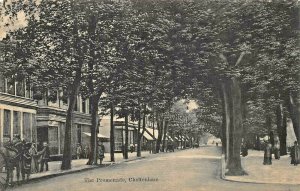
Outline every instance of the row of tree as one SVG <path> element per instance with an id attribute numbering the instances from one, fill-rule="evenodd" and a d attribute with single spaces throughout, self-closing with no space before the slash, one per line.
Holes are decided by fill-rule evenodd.
<path id="1" fill-rule="evenodd" d="M 201 111 L 199 115 L 200 122 L 209 127 L 218 126 L 218 130 L 210 127 L 209 131 L 218 133 L 221 137 L 226 152 L 228 173 L 237 175 L 244 173 L 240 161 L 240 145 L 245 131 L 244 127 L 253 125 L 259 118 L 251 120 L 248 116 L 256 110 L 263 111 L 267 123 L 276 111 L 278 130 L 281 139 L 284 139 L 284 128 L 287 114 L 292 120 L 296 136 L 300 139 L 299 74 L 299 43 L 298 39 L 299 19 L 299 6 L 297 2 L 229 1 L 143 1 L 76 1 L 44 0 L 37 2 L 32 0 L 4 5 L 5 14 L 10 16 L 9 22 L 14 23 L 16 12 L 25 11 L 27 20 L 27 26 L 11 33 L 7 41 L 14 39 L 14 50 L 6 54 L 4 68 L 8 77 L 14 75 L 16 79 L 29 78 L 36 91 L 41 93 L 62 88 L 69 101 L 62 169 L 71 168 L 71 138 L 72 120 L 76 97 L 79 94 L 90 99 L 92 117 L 91 138 L 92 154 L 88 164 L 96 163 L 97 135 L 97 119 L 99 104 L 106 110 L 110 110 L 112 116 L 116 114 L 125 118 L 125 129 L 128 129 L 128 117 L 138 121 L 138 132 L 145 127 L 145 116 L 150 114 L 155 118 L 159 132 L 157 147 L 158 151 L 163 135 L 163 129 L 167 129 L 168 124 L 176 123 L 173 118 L 167 117 L 171 107 L 177 98 L 187 94 L 198 99 Z M 125 141 L 125 154 L 128 147 L 128 135 Z"/>

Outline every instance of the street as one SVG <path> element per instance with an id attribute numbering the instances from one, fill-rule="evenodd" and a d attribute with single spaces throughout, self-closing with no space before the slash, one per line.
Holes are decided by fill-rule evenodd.
<path id="1" fill-rule="evenodd" d="M 74 174 L 66 175 L 48 179 L 39 182 L 35 182 L 8 189 L 18 191 L 18 190 L 27 191 L 33 190 L 50 191 L 55 191 L 59 190 L 64 191 L 102 190 L 109 191 L 133 191 L 137 190 L 158 191 L 192 191 L 196 190 L 201 191 L 212 191 L 216 190 L 221 191 L 232 191 L 236 190 L 243 191 L 293 191 L 300 190 L 300 186 L 268 184 L 256 184 L 232 182 L 220 179 L 221 167 L 221 147 L 208 146 L 197 149 L 191 149 L 180 151 L 173 153 L 162 153 L 148 156 L 147 158 L 123 163 L 106 167 Z"/>

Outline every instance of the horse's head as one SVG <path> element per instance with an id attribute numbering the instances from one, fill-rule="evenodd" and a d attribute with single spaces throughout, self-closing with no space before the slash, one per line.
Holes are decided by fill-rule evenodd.
<path id="1" fill-rule="evenodd" d="M 26 143 L 24 143 L 23 146 L 23 151 L 28 152 L 29 152 L 30 148 L 31 150 L 32 143 L 28 142 Z"/>

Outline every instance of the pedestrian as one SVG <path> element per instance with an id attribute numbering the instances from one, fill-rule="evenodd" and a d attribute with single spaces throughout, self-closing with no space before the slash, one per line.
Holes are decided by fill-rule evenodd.
<path id="1" fill-rule="evenodd" d="M 20 161 L 21 163 L 22 168 L 21 169 L 22 179 L 25 180 L 25 174 L 26 176 L 27 174 L 26 179 L 28 182 L 31 172 L 32 165 L 31 167 L 32 161 L 32 157 L 30 153 L 31 147 L 32 147 L 32 143 L 26 142 L 24 139 L 23 151 L 22 160 Z"/>
<path id="2" fill-rule="evenodd" d="M 280 143 L 279 139 L 275 139 L 274 145 L 274 149 L 273 150 L 275 159 L 279 160 L 280 158 Z"/>
<path id="3" fill-rule="evenodd" d="M 99 148 L 99 152 L 100 166 L 102 163 L 104 158 L 105 158 L 104 154 L 105 150 L 104 145 L 101 143 L 100 142 Z"/>
<path id="4" fill-rule="evenodd" d="M 241 155 L 244 157 L 248 155 L 248 150 L 247 145 L 243 142 L 241 146 Z"/>
<path id="5" fill-rule="evenodd" d="M 89 156 L 89 146 L 87 145 L 86 144 L 83 151 L 84 155 L 84 158 L 88 158 Z"/>
<path id="6" fill-rule="evenodd" d="M 32 173 L 36 173 L 40 170 L 37 169 L 39 169 L 38 158 L 37 151 L 35 143 L 32 143 L 31 147 L 29 151 L 31 158 L 31 173 L 34 174 Z"/>
<path id="7" fill-rule="evenodd" d="M 50 158 L 50 150 L 46 141 L 45 143 L 44 141 L 43 146 L 43 150 L 38 153 L 41 155 L 41 159 L 40 172 L 43 172 L 44 168 L 44 164 L 46 168 L 46 172 L 47 171 L 49 170 L 48 163 L 48 162 Z"/>
<path id="8" fill-rule="evenodd" d="M 148 147 L 150 155 L 152 152 L 152 142 L 148 142 Z"/>
<path id="9" fill-rule="evenodd" d="M 300 149 L 297 141 L 295 141 L 294 144 L 295 145 L 291 147 L 291 153 L 290 151 L 291 159 L 291 164 L 294 164 L 296 167 L 300 162 Z"/>
<path id="10" fill-rule="evenodd" d="M 266 165 L 271 165 L 272 163 L 272 147 L 271 143 L 267 142 L 266 141 L 266 146 L 264 150 L 264 160 L 263 164 Z"/>
<path id="11" fill-rule="evenodd" d="M 77 144 L 76 153 L 77 159 L 80 159 L 82 153 L 82 149 L 80 143 Z"/>
<path id="12" fill-rule="evenodd" d="M 134 151 L 134 145 L 132 144 L 130 144 L 130 152 L 133 153 Z"/>

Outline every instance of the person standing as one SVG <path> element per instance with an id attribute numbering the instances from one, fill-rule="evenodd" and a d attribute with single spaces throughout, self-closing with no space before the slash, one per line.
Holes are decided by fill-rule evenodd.
<path id="1" fill-rule="evenodd" d="M 104 158 L 105 158 L 104 154 L 105 150 L 104 145 L 101 143 L 100 142 L 99 148 L 99 152 L 100 166 L 102 163 Z"/>
<path id="2" fill-rule="evenodd" d="M 130 144 L 130 152 L 133 153 L 134 151 L 134 145 L 132 144 Z"/>
<path id="3" fill-rule="evenodd" d="M 77 159 L 80 159 L 82 153 L 82 149 L 80 143 L 77 144 L 76 153 Z"/>
<path id="4" fill-rule="evenodd" d="M 88 158 L 89 156 L 89 149 L 88 145 L 85 145 L 83 152 L 84 154 L 84 158 Z"/>
<path id="5" fill-rule="evenodd" d="M 266 146 L 264 150 L 264 160 L 263 164 L 266 165 L 271 165 L 272 163 L 272 147 L 271 143 L 268 143 L 267 141 Z"/>
<path id="6" fill-rule="evenodd" d="M 47 171 L 49 170 L 48 166 L 48 162 L 50 158 L 50 152 L 47 142 L 44 142 L 43 145 L 43 149 L 40 153 L 41 157 L 41 161 L 40 172 L 43 172 L 44 168 L 44 164 L 46 168 L 46 172 Z"/>
<path id="7" fill-rule="evenodd" d="M 300 149 L 297 141 L 295 141 L 294 144 L 295 145 L 291 147 L 291 151 L 290 156 L 291 154 L 291 164 L 294 164 L 296 167 L 300 162 Z"/>
<path id="8" fill-rule="evenodd" d="M 241 146 L 241 155 L 244 157 L 248 155 L 248 149 L 246 143 L 243 142 Z"/>
<path id="9" fill-rule="evenodd" d="M 37 150 L 35 146 L 35 143 L 32 143 L 31 147 L 29 151 L 31 158 L 31 173 L 37 173 L 39 170 L 38 159 Z"/>
<path id="10" fill-rule="evenodd" d="M 280 158 L 280 143 L 279 139 L 276 139 L 274 145 L 274 155 L 275 159 L 279 160 Z"/>

